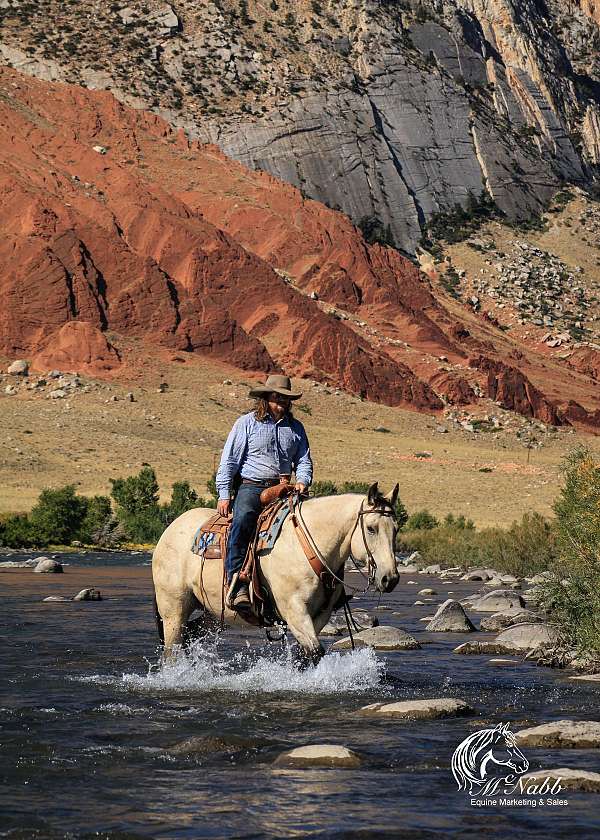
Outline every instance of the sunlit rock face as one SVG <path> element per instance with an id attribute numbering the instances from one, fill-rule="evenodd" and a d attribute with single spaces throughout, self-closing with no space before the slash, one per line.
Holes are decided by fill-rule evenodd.
<path id="1" fill-rule="evenodd" d="M 561 180 L 589 184 L 594 178 L 600 157 L 599 4 L 596 0 L 438 0 L 340 0 L 336 3 L 282 0 L 272 4 L 249 0 L 243 7 L 234 0 L 131 3 L 121 9 L 85 0 L 68 5 L 47 0 L 17 16 L 9 5 L 0 12 L 6 23 L 0 49 L 4 61 L 41 78 L 74 81 L 93 88 L 108 88 L 129 105 L 151 109 L 185 127 L 191 136 L 216 143 L 230 156 L 300 187 L 305 194 L 346 212 L 357 223 L 373 216 L 397 246 L 413 254 L 427 218 L 487 193 L 511 220 L 537 214 Z"/>

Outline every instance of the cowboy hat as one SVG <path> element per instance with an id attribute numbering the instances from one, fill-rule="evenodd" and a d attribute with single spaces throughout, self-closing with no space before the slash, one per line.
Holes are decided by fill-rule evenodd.
<path id="1" fill-rule="evenodd" d="M 258 385 L 250 390 L 249 396 L 257 398 L 264 397 L 271 393 L 276 393 L 289 398 L 291 401 L 300 398 L 303 394 L 291 391 L 291 381 L 289 377 L 282 375 L 268 375 L 265 385 Z"/>

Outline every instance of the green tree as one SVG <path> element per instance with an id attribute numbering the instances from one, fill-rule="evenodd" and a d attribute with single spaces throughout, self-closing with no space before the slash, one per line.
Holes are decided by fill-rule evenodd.
<path id="1" fill-rule="evenodd" d="M 142 542 L 153 541 L 158 539 L 164 528 L 158 501 L 159 495 L 159 488 L 155 472 L 149 465 L 144 465 L 137 476 L 130 476 L 126 478 L 111 479 L 112 490 L 111 494 L 116 503 L 116 515 L 126 534 L 130 539 Z"/>
<path id="2" fill-rule="evenodd" d="M 195 491 L 190 486 L 186 480 L 185 482 L 174 482 L 172 489 L 172 495 L 170 503 L 163 507 L 167 520 L 166 524 L 168 524 L 185 512 L 196 507 L 204 506 L 204 504 L 200 505 L 201 500 Z"/>
<path id="3" fill-rule="evenodd" d="M 88 509 L 88 500 L 83 497 L 77 496 L 74 485 L 68 485 L 55 490 L 51 489 L 44 489 L 29 516 L 29 520 L 36 543 L 43 544 L 68 544 L 79 537 L 81 527 Z"/>
<path id="4" fill-rule="evenodd" d="M 88 543 L 101 544 L 109 525 L 113 520 L 112 508 L 110 498 L 105 496 L 95 496 L 87 499 L 87 510 L 80 527 L 79 537 L 83 542 Z"/>
<path id="5" fill-rule="evenodd" d="M 564 482 L 561 493 L 554 506 L 559 555 L 554 576 L 545 589 L 546 605 L 562 627 L 567 641 L 596 664 L 600 664 L 600 464 L 587 448 L 579 448 L 567 457 L 563 468 Z"/>
<path id="6" fill-rule="evenodd" d="M 22 514 L 8 516 L 4 521 L 0 522 L 0 546 L 15 548 L 27 548 L 36 545 L 35 536 L 27 515 Z"/>

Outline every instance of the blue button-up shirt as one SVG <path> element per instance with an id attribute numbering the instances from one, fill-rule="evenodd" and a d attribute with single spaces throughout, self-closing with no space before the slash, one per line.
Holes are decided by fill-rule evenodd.
<path id="1" fill-rule="evenodd" d="M 235 423 L 228 437 L 224 447 L 216 477 L 216 484 L 220 499 L 230 499 L 233 478 L 239 472 L 242 478 L 256 480 L 275 479 L 284 474 L 289 474 L 295 469 L 296 480 L 308 486 L 312 479 L 312 463 L 307 435 L 301 422 L 286 415 L 276 422 L 269 414 L 263 421 L 258 421 L 253 411 L 240 417 Z"/>

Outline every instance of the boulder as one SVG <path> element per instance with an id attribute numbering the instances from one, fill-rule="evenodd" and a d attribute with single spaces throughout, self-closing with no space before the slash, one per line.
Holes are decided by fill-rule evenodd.
<path id="1" fill-rule="evenodd" d="M 525 606 L 525 602 L 521 596 L 513 591 L 504 589 L 496 589 L 476 599 L 470 599 L 472 608 L 481 612 L 492 612 L 492 613 L 514 609 Z"/>
<path id="2" fill-rule="evenodd" d="M 392 650 L 401 650 L 420 649 L 420 644 L 411 635 L 398 628 L 387 626 L 380 626 L 361 631 L 361 632 L 354 634 L 355 647 L 371 647 L 377 650 L 389 651 Z M 351 642 L 349 637 L 338 641 L 332 645 L 332 650 L 339 650 L 351 648 Z"/>
<path id="3" fill-rule="evenodd" d="M 276 766 L 294 768 L 326 767 L 339 768 L 355 768 L 361 765 L 361 760 L 357 753 L 347 747 L 328 744 L 316 744 L 297 748 L 282 754 L 274 762 Z"/>
<path id="4" fill-rule="evenodd" d="M 600 722 L 592 721 L 559 720 L 515 732 L 515 741 L 519 746 L 553 748 L 585 749 L 600 748 Z"/>
<path id="5" fill-rule="evenodd" d="M 433 618 L 425 629 L 429 632 L 473 632 L 477 630 L 466 614 L 462 606 L 458 601 L 451 599 L 447 599 L 438 608 Z"/>
<path id="6" fill-rule="evenodd" d="M 526 774 L 520 777 L 519 784 L 525 786 L 529 783 L 542 784 L 547 778 L 551 784 L 558 780 L 562 790 L 568 790 L 590 792 L 600 792 L 600 773 L 572 768 L 558 768 L 556 769 L 545 769 Z"/>
<path id="7" fill-rule="evenodd" d="M 494 575 L 490 574 L 490 571 L 486 569 L 474 569 L 462 575 L 461 579 L 465 581 L 486 581 L 490 579 Z"/>
<path id="8" fill-rule="evenodd" d="M 33 365 L 36 369 L 43 370 L 52 367 L 82 371 L 91 375 L 112 370 L 120 366 L 121 361 L 119 354 L 100 329 L 87 321 L 68 321 L 48 338 L 42 350 L 37 353 L 33 360 Z"/>
<path id="9" fill-rule="evenodd" d="M 29 371 L 29 363 L 25 360 L 17 360 L 11 363 L 7 369 L 7 373 L 11 375 L 20 376 L 27 376 Z"/>
<path id="10" fill-rule="evenodd" d="M 53 559 L 46 557 L 42 557 L 38 559 L 37 564 L 33 570 L 36 573 L 63 573 L 63 567 L 61 563 Z"/>
<path id="11" fill-rule="evenodd" d="M 399 574 L 417 574 L 419 570 L 418 571 L 418 567 L 412 564 L 406 566 L 398 565 L 397 570 Z"/>
<path id="12" fill-rule="evenodd" d="M 81 590 L 78 594 L 73 597 L 72 601 L 99 601 L 103 599 L 99 590 L 94 588 L 86 588 Z"/>
<path id="13" fill-rule="evenodd" d="M 522 623 L 511 626 L 500 633 L 496 638 L 494 644 L 505 649 L 505 652 L 514 652 L 534 650 L 541 647 L 554 647 L 559 641 L 559 629 L 553 625 L 541 623 Z"/>
<path id="14" fill-rule="evenodd" d="M 516 609 L 503 612 L 498 612 L 484 618 L 480 621 L 480 630 L 490 632 L 498 632 L 507 628 L 513 625 L 526 622 L 531 623 L 538 623 L 541 621 L 540 617 L 533 612 L 525 609 Z"/>
<path id="15" fill-rule="evenodd" d="M 72 601 L 68 598 L 67 597 L 55 595 L 51 595 L 43 599 L 43 602 L 59 602 L 63 603 Z"/>
<path id="16" fill-rule="evenodd" d="M 432 596 L 437 594 L 438 593 L 434 590 L 430 588 L 425 588 L 416 593 L 420 596 Z"/>
<path id="17" fill-rule="evenodd" d="M 434 719 L 471 714 L 475 711 L 463 700 L 451 698 L 436 698 L 434 699 L 404 701 L 386 704 L 380 703 L 369 704 L 360 710 L 361 714 L 376 716 L 393 717 L 408 719 Z"/>
<path id="18" fill-rule="evenodd" d="M 440 574 L 442 570 L 440 564 L 431 564 L 433 565 L 426 566 L 423 570 L 425 574 L 435 575 Z"/>

